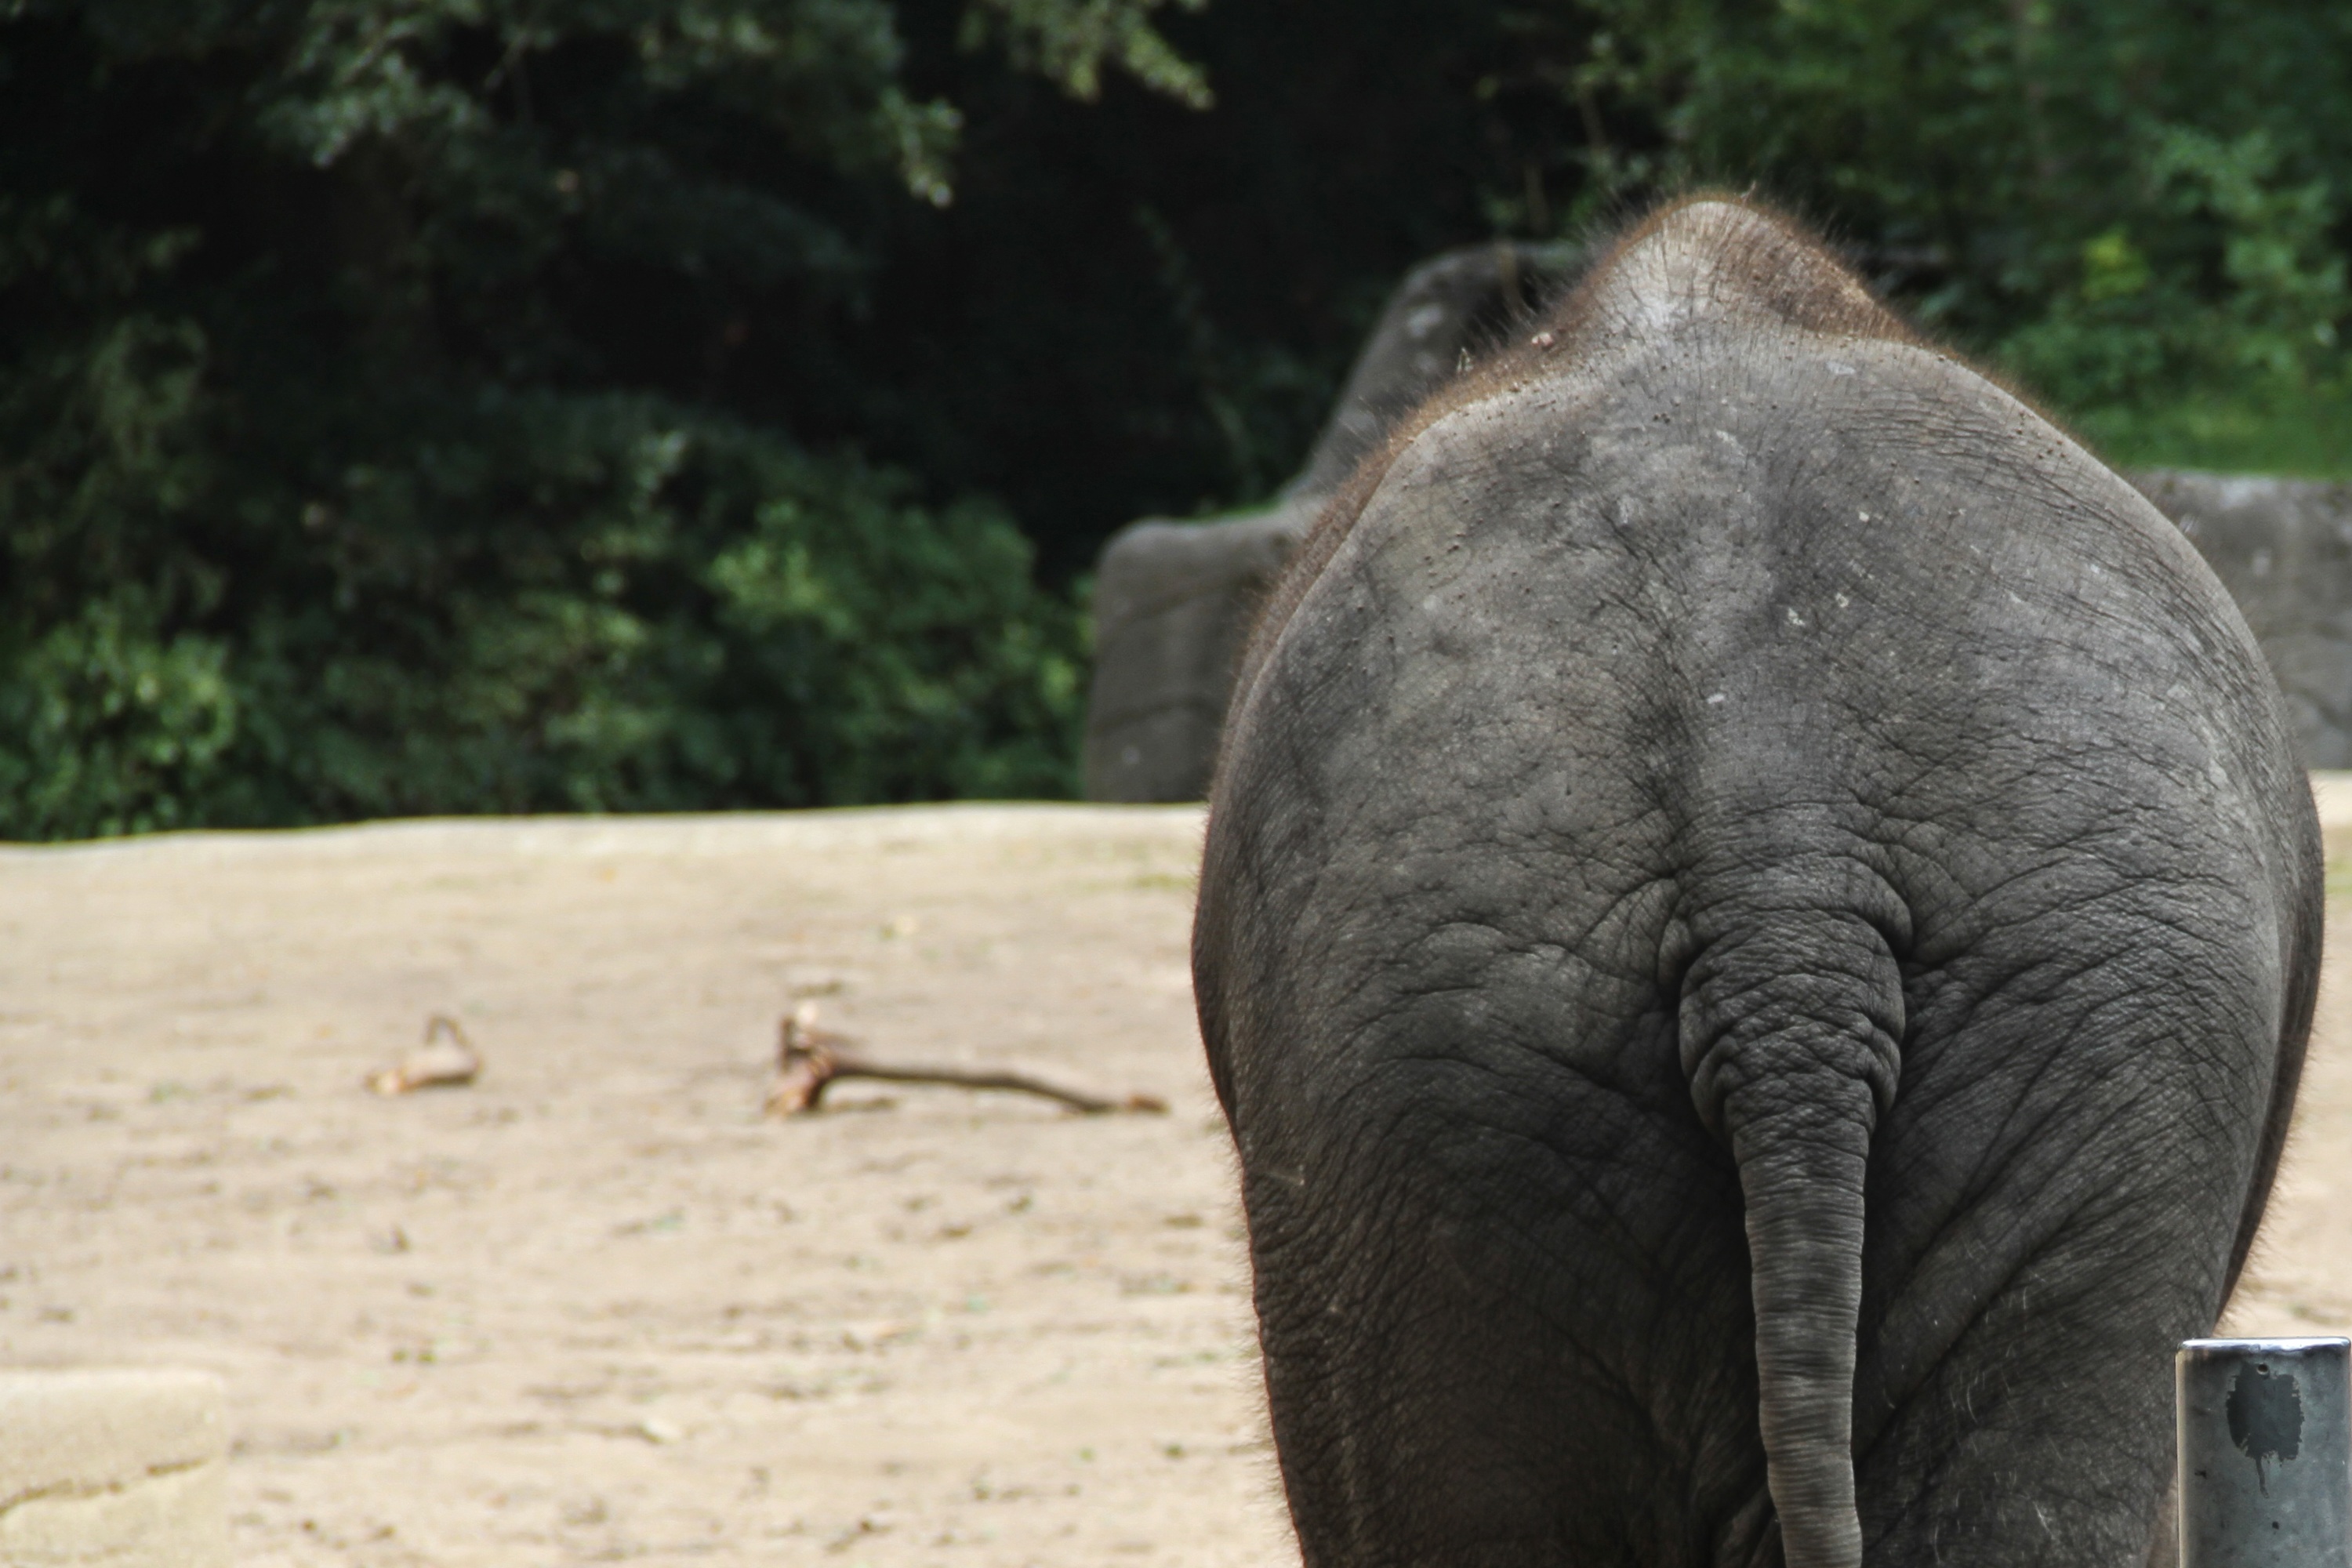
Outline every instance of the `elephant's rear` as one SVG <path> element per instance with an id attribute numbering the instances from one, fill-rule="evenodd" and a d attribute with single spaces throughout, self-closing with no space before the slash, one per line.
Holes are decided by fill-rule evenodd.
<path id="1" fill-rule="evenodd" d="M 2210 576 L 2144 502 L 2000 392 L 1892 334 L 1785 321 L 1661 286 L 1632 251 L 1622 292 L 1562 322 L 1580 357 L 1503 376 L 1405 447 L 1352 523 L 1323 540 L 1247 671 L 1214 800 L 1195 952 L 1204 1037 L 1241 1152 L 1277 1447 L 1310 1563 L 1733 1563 L 1789 1561 L 2129 1563 L 2145 1552 L 2163 1480 L 2165 1352 L 2210 1325 L 2259 1215 L 2308 1019 L 2318 934 L 2316 833 L 2260 657 Z"/>

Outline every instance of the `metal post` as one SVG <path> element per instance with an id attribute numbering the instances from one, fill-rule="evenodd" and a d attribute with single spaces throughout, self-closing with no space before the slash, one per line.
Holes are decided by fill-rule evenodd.
<path id="1" fill-rule="evenodd" d="M 2315 1338 L 2277 1340 L 2197 1340 L 2185 1342 L 2177 1355 L 2179 1568 L 2352 1568 L 2352 1339 Z"/>

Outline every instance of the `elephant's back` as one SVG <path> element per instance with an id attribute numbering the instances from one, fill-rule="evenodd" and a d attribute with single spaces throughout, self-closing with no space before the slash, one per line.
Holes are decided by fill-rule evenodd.
<path id="1" fill-rule="evenodd" d="M 1202 889 L 1204 979 L 1246 1010 L 1273 1005 L 1342 1037 L 1409 997 L 1474 987 L 1633 1093 L 1677 1093 L 1670 1064 L 1626 1041 L 1669 1037 L 1676 927 L 1720 885 L 1776 859 L 1832 882 L 1858 865 L 1913 907 L 1923 949 L 1969 950 L 1994 926 L 2063 907 L 2100 874 L 2171 911 L 2221 905 L 2246 961 L 2284 983 L 2314 918 L 2315 827 L 2273 685 L 2243 622 L 2194 551 L 2140 496 L 2011 395 L 1934 351 L 1887 339 L 1838 339 L 1754 326 L 1678 336 L 1564 373 L 1535 374 L 1439 419 L 1402 452 L 1264 650 L 1227 731 Z"/>

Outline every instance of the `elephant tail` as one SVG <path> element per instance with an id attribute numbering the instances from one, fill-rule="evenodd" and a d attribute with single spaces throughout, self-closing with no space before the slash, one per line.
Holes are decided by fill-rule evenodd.
<path id="1" fill-rule="evenodd" d="M 1864 1185 L 1872 1131 L 1895 1091 L 1903 1027 L 1901 978 L 1880 927 L 1854 913 L 1793 914 L 1782 910 L 1759 922 L 1745 938 L 1711 944 L 1694 960 L 1684 987 L 1680 1026 L 1684 1059 L 1699 1114 L 1729 1146 L 1742 1184 L 1752 1279 L 1760 1436 L 1786 1568 L 1861 1568 L 1863 1550 L 1853 1455 L 1853 1384 L 1862 1281 Z"/>

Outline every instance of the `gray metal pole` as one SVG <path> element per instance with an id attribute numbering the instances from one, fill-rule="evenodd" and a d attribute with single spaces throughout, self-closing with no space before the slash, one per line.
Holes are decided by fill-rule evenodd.
<path id="1" fill-rule="evenodd" d="M 2352 1568 L 2352 1339 L 2315 1338 L 2278 1340 L 2197 1340 L 2185 1342 L 2176 1357 L 2180 1568 Z"/>

